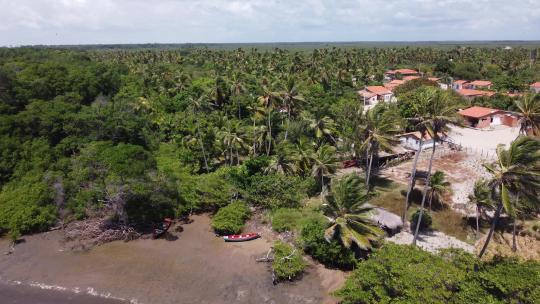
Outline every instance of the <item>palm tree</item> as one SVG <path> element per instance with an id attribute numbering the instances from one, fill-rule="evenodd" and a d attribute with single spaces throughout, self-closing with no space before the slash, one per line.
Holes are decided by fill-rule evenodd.
<path id="1" fill-rule="evenodd" d="M 268 166 L 265 170 L 266 173 L 272 172 L 273 173 L 285 174 L 286 175 L 293 174 L 297 172 L 296 161 L 296 156 L 288 142 L 282 140 L 275 148 L 274 153 L 271 158 Z"/>
<path id="2" fill-rule="evenodd" d="M 529 131 L 536 136 L 540 136 L 540 97 L 536 94 L 527 94 L 521 99 L 514 101 L 517 107 L 519 112 L 522 116 L 520 127 L 520 133 L 526 135 Z"/>
<path id="3" fill-rule="evenodd" d="M 336 150 L 335 147 L 328 145 L 323 145 L 316 150 L 313 154 L 312 159 L 312 176 L 316 177 L 320 181 L 321 185 L 321 198 L 322 200 L 325 189 L 325 177 L 335 173 L 337 166 Z"/>
<path id="4" fill-rule="evenodd" d="M 446 177 L 444 172 L 440 171 L 436 171 L 431 177 L 430 182 L 430 196 L 429 201 L 430 211 L 432 208 L 432 201 L 435 197 L 436 202 L 440 202 L 441 200 L 442 195 L 448 191 L 450 187 L 450 182 L 449 182 L 445 179 Z"/>
<path id="5" fill-rule="evenodd" d="M 244 135 L 240 121 L 233 121 L 227 120 L 224 127 L 221 128 L 221 130 L 217 132 L 218 139 L 220 140 L 224 147 L 224 153 L 226 157 L 229 161 L 229 165 L 233 166 L 233 162 L 236 157 L 236 164 L 239 164 L 239 150 L 245 148 L 246 146 L 244 138 Z"/>
<path id="6" fill-rule="evenodd" d="M 450 96 L 447 92 L 431 87 L 427 87 L 425 92 L 430 97 L 425 99 L 430 102 L 421 105 L 421 128 L 426 130 L 432 140 L 432 149 L 427 172 L 426 182 L 424 187 L 420 211 L 414 234 L 413 245 L 416 245 L 416 243 L 423 214 L 427 192 L 430 186 L 433 160 L 436 148 L 436 143 L 441 141 L 440 135 L 445 134 L 448 130 L 448 123 L 458 124 L 461 122 L 457 111 L 459 107 L 459 105 L 451 100 Z"/>
<path id="7" fill-rule="evenodd" d="M 400 130 L 397 117 L 387 105 L 381 105 L 367 111 L 366 112 L 363 119 L 363 123 L 359 128 L 360 136 L 363 141 L 360 148 L 366 152 L 366 190 L 370 191 L 370 180 L 373 164 L 374 155 L 377 155 L 379 150 L 382 150 L 386 152 L 392 152 L 393 145 L 398 141 L 394 137 Z"/>
<path id="8" fill-rule="evenodd" d="M 524 136 L 520 136 L 510 144 L 509 148 L 506 150 L 502 144 L 497 147 L 497 161 L 492 164 L 483 164 L 487 171 L 493 175 L 489 183 L 492 194 L 496 201 L 496 209 L 488 235 L 484 244 L 479 254 L 479 258 L 483 256 L 488 246 L 502 211 L 513 217 L 515 216 L 515 205 L 516 201 L 511 199 L 512 194 L 521 196 L 534 201 L 538 201 L 540 196 L 540 140 L 535 138 Z"/>
<path id="9" fill-rule="evenodd" d="M 200 128 L 200 123 L 199 116 L 200 112 L 204 111 L 208 106 L 207 94 L 205 92 L 201 92 L 200 94 L 195 96 L 191 96 L 189 100 L 189 108 L 195 118 L 196 122 L 196 128 L 198 140 L 203 155 L 204 163 L 205 168 L 206 172 L 209 172 L 208 162 L 206 154 L 205 147 L 202 135 Z"/>
<path id="10" fill-rule="evenodd" d="M 479 229 L 480 229 L 479 225 L 480 217 L 484 212 L 486 210 L 490 210 L 494 208 L 494 203 L 491 197 L 491 191 L 488 184 L 487 180 L 482 179 L 476 181 L 474 186 L 473 193 L 468 196 L 469 202 L 475 206 L 476 210 L 476 229 L 475 236 L 477 240 L 479 236 Z"/>
<path id="11" fill-rule="evenodd" d="M 334 144 L 335 140 L 333 136 L 336 128 L 335 123 L 331 118 L 327 116 L 319 117 L 314 117 L 310 115 L 310 114 L 306 112 L 302 112 L 301 117 L 307 121 L 311 130 L 313 130 L 315 137 L 318 141 L 320 145 L 326 141 Z"/>
<path id="12" fill-rule="evenodd" d="M 331 192 L 325 197 L 324 210 L 325 214 L 331 219 L 332 224 L 325 232 L 325 239 L 329 242 L 333 239 L 338 239 L 346 248 L 350 248 L 354 243 L 359 249 L 368 250 L 371 248 L 371 242 L 376 240 L 384 234 L 384 231 L 379 228 L 370 221 L 369 216 L 373 208 L 366 204 L 368 197 L 363 188 L 363 182 L 361 178 L 355 174 L 351 174 L 340 179 L 332 183 Z"/>
<path id="13" fill-rule="evenodd" d="M 291 120 L 291 115 L 296 111 L 299 104 L 305 102 L 304 97 L 298 93 L 298 89 L 294 77 L 289 76 L 283 84 L 283 90 L 278 93 L 283 103 L 283 108 L 287 114 L 287 123 L 289 124 Z M 286 129 L 284 138 L 287 139 L 288 133 Z"/>

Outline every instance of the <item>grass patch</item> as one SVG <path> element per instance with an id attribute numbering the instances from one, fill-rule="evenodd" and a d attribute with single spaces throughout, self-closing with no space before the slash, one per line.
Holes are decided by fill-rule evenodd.
<path id="1" fill-rule="evenodd" d="M 474 231 L 467 225 L 466 221 L 461 214 L 447 207 L 437 210 L 429 211 L 433 220 L 432 228 L 463 241 L 469 241 L 474 240 Z M 381 181 L 375 180 L 374 185 L 374 189 L 377 194 L 370 202 L 374 205 L 381 207 L 400 216 L 403 212 L 405 195 L 408 186 L 386 180 Z M 420 205 L 421 201 L 421 191 L 417 188 L 411 195 L 412 204 L 407 215 L 407 219 L 410 220 L 412 215 Z"/>

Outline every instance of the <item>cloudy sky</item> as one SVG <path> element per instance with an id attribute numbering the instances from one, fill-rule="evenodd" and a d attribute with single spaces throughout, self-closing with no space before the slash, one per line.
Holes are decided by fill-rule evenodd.
<path id="1" fill-rule="evenodd" d="M 540 40 L 540 0 L 310 0 L 0 0 L 0 45 L 127 43 L 243 42 L 310 41 L 405 41 L 440 40 Z"/>

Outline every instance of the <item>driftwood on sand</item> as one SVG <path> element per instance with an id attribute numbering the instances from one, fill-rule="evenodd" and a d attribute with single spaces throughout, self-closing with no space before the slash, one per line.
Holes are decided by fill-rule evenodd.
<path id="1" fill-rule="evenodd" d="M 91 247 L 118 240 L 122 240 L 127 241 L 139 238 L 141 234 L 137 232 L 131 227 L 119 224 L 110 220 L 101 218 L 95 218 L 74 222 L 67 225 L 64 230 L 66 243 L 70 243 L 70 249 L 87 249 Z"/>

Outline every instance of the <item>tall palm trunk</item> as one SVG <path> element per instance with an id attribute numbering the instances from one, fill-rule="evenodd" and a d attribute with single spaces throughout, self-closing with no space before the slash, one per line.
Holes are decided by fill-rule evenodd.
<path id="1" fill-rule="evenodd" d="M 517 229 L 516 224 L 517 220 L 515 217 L 513 220 L 513 225 L 512 242 L 512 252 L 516 252 L 517 250 L 517 238 L 516 240 L 517 234 L 516 236 Z"/>
<path id="2" fill-rule="evenodd" d="M 503 205 L 500 201 L 495 212 L 491 227 L 485 242 L 479 254 L 479 258 L 482 258 L 491 240 L 492 236 L 497 224 Z"/>
<path id="3" fill-rule="evenodd" d="M 291 114 L 290 113 L 290 108 L 288 108 L 287 111 L 287 117 L 288 115 L 287 122 L 287 129 L 285 131 L 284 139 L 287 140 L 288 136 L 288 129 L 290 125 Z"/>
<path id="4" fill-rule="evenodd" d="M 479 236 L 479 224 L 480 212 L 480 208 L 477 204 L 476 211 L 476 226 L 475 239 L 478 240 Z"/>
<path id="5" fill-rule="evenodd" d="M 424 186 L 424 189 L 422 199 L 420 212 L 417 221 L 414 235 L 412 244 L 415 246 L 419 232 L 419 230 L 424 210 L 427 193 L 431 183 L 430 179 L 431 179 L 432 164 L 436 148 L 436 141 L 433 137 L 432 153 L 431 154 L 428 168 L 428 172 L 426 178 L 426 182 Z"/>
<path id="6" fill-rule="evenodd" d="M 402 216 L 402 220 L 404 224 L 405 223 L 407 212 L 410 206 L 410 195 L 414 187 L 414 182 L 417 169 L 417 165 L 419 158 L 420 155 L 422 151 L 423 139 L 421 138 L 420 137 L 419 146 L 417 150 L 413 164 L 411 175 L 408 186 L 407 194 L 406 195 L 406 199 Z"/>
<path id="7" fill-rule="evenodd" d="M 367 193 L 369 193 L 370 189 L 370 182 L 372 167 L 373 163 L 373 159 L 374 149 L 372 148 L 370 148 L 369 157 L 369 162 L 367 170 L 366 185 Z"/>
<path id="8" fill-rule="evenodd" d="M 324 182 L 324 175 L 325 174 L 321 173 L 321 194 L 320 192 L 321 203 L 323 200 L 323 195 L 325 187 Z"/>
<path id="9" fill-rule="evenodd" d="M 267 118 L 268 135 L 267 146 L 267 156 L 269 156 L 271 148 L 272 133 L 271 126 L 271 118 L 270 111 Z"/>
<path id="10" fill-rule="evenodd" d="M 209 171 L 208 164 L 205 150 L 204 145 L 202 138 L 202 135 L 201 135 L 199 123 L 197 121 L 197 131 L 202 152 L 205 166 L 205 169 L 208 174 Z"/>
<path id="11" fill-rule="evenodd" d="M 513 224 L 512 239 L 512 252 L 516 252 L 517 250 L 517 242 L 516 237 L 517 227 L 517 216 L 514 212 L 513 220 Z M 516 198 L 516 207 L 519 203 L 519 193 L 518 191 Z"/>

